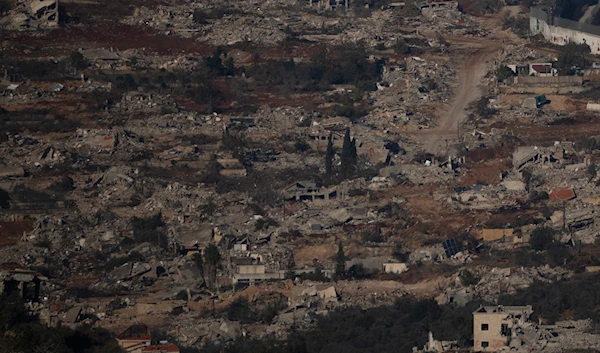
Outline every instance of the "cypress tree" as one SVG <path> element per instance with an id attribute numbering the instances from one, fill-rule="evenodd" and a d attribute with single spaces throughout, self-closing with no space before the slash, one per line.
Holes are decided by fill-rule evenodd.
<path id="1" fill-rule="evenodd" d="M 353 168 L 357 166 L 357 155 L 356 140 L 357 139 L 353 138 L 351 143 L 350 154 L 350 159 L 351 165 Z"/>
<path id="2" fill-rule="evenodd" d="M 333 160 L 333 153 L 334 155 L 333 148 L 332 134 L 331 131 L 328 140 L 327 148 L 326 153 L 326 162 L 325 160 L 326 174 L 329 178 L 332 174 L 333 164 L 332 166 Z"/>
<path id="3" fill-rule="evenodd" d="M 352 163 L 351 154 L 352 156 L 352 143 L 350 137 L 350 130 L 348 127 L 344 136 L 342 149 L 341 156 L 341 173 L 343 178 L 347 178 L 349 174 L 350 167 Z"/>
<path id="4" fill-rule="evenodd" d="M 346 274 L 345 265 L 346 267 L 346 257 L 341 242 L 339 242 L 338 245 L 338 250 L 337 254 L 335 258 L 335 265 L 334 280 L 344 279 Z"/>

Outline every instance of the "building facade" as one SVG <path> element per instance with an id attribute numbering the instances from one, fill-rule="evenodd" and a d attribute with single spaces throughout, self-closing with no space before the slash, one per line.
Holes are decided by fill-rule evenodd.
<path id="1" fill-rule="evenodd" d="M 520 343 L 520 340 L 516 339 L 517 335 L 515 329 L 523 325 L 530 317 L 533 312 L 532 306 L 481 306 L 473 313 L 474 325 L 474 352 L 495 352 L 505 347 L 509 347 L 513 346 L 513 338 L 515 338 L 514 343 Z"/>

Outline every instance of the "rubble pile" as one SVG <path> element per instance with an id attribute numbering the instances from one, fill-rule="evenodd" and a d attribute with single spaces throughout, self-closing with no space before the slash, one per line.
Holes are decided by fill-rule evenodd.
<path id="1" fill-rule="evenodd" d="M 375 101 L 373 111 L 363 119 L 384 131 L 399 133 L 406 129 L 428 128 L 435 124 L 434 119 L 424 108 L 429 104 L 440 103 L 448 103 L 455 84 L 456 72 L 449 66 L 442 63 L 429 61 L 415 56 L 393 65 L 385 65 L 382 79 L 383 83 L 373 95 Z"/>
<path id="2" fill-rule="evenodd" d="M 9 11 L 7 15 L 0 19 L 0 26 L 9 29 L 23 29 L 28 28 L 32 29 L 45 28 L 50 28 L 58 26 L 59 17 L 58 6 L 58 1 L 54 0 L 19 0 L 14 7 Z"/>
<path id="3" fill-rule="evenodd" d="M 436 298 L 439 304 L 445 304 L 451 302 L 457 303 L 457 305 L 464 305 L 475 298 L 481 298 L 486 301 L 492 302 L 496 302 L 499 295 L 504 294 L 509 295 L 516 294 L 518 290 L 526 288 L 536 281 L 551 283 L 554 282 L 567 280 L 573 276 L 573 272 L 557 267 L 551 268 L 547 265 L 542 267 L 532 268 L 490 268 L 479 266 L 468 270 L 479 280 L 475 285 L 465 286 L 461 277 L 461 271 L 455 278 L 452 287 Z"/>

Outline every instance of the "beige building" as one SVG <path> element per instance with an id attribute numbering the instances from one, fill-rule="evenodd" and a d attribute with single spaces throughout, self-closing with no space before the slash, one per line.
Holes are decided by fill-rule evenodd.
<path id="1" fill-rule="evenodd" d="M 482 239 L 485 241 L 494 241 L 499 240 L 505 238 L 510 238 L 514 236 L 514 231 L 511 227 L 510 229 L 482 229 L 480 235 L 480 239 Z"/>
<path id="2" fill-rule="evenodd" d="M 517 334 L 514 329 L 523 325 L 530 317 L 533 312 L 532 306 L 481 306 L 473 313 L 474 321 L 474 352 L 492 352 L 497 351 L 504 347 L 520 346 L 520 340 L 516 338 Z"/>

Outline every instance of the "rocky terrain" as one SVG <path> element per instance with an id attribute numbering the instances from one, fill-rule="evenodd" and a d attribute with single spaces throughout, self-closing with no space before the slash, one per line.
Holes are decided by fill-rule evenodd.
<path id="1" fill-rule="evenodd" d="M 433 2 L 349 1 L 184 1 L 0 1 L 0 274 L 3 303 L 12 305 L 15 293 L 44 328 L 94 329 L 94 348 L 77 348 L 67 339 L 64 352 L 136 352 L 122 343 L 139 336 L 166 352 L 168 344 L 176 344 L 182 352 L 209 351 L 225 347 L 233 352 L 257 344 L 293 348 L 297 338 L 346 316 L 369 318 L 385 312 L 437 312 L 427 325 L 419 315 L 393 319 L 400 330 L 420 322 L 421 331 L 402 331 L 402 342 L 387 342 L 384 349 L 410 353 L 414 346 L 436 351 L 473 347 L 471 316 L 479 304 L 532 305 L 539 324 L 525 327 L 522 350 L 597 349 L 599 340 L 595 334 L 597 319 L 573 300 L 557 308 L 544 302 L 556 294 L 537 299 L 529 293 L 579 282 L 586 289 L 599 269 L 600 202 L 598 97 L 598 65 L 583 45 L 554 46 L 528 34 L 530 6 L 547 7 L 547 1 L 447 1 Z M 10 348 L 5 352 L 42 351 L 43 341 L 27 346 L 0 327 L 0 344 Z M 336 338 L 318 336 L 301 351 L 337 351 Z M 360 351 L 373 351 L 377 345 L 360 341 Z M 438 344 L 426 338 L 429 331 L 442 342 Z M 557 331 L 567 339 L 550 338 Z"/>

